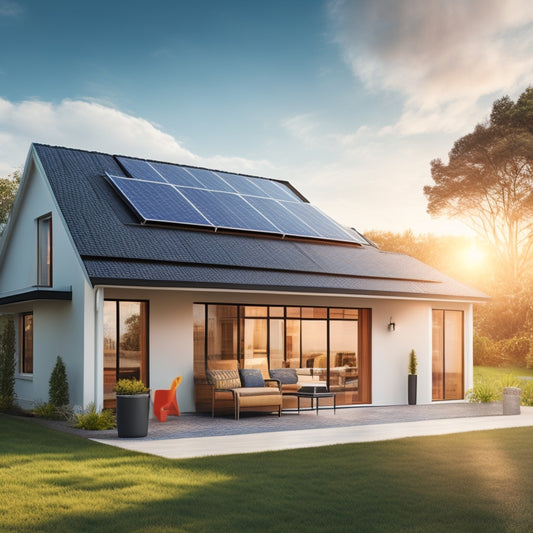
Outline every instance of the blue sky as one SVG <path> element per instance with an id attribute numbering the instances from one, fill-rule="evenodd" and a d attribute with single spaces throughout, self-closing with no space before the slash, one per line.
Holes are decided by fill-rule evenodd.
<path id="1" fill-rule="evenodd" d="M 461 225 L 428 218 L 422 187 L 431 183 L 430 160 L 446 157 L 454 141 L 487 118 L 493 101 L 507 93 L 514 98 L 533 82 L 533 3 L 528 0 L 241 0 L 152 1 L 0 0 L 0 176 L 23 164 L 31 141 L 185 163 L 290 180 L 310 201 L 341 222 L 364 232 L 371 229 L 445 233 L 462 231 Z"/>

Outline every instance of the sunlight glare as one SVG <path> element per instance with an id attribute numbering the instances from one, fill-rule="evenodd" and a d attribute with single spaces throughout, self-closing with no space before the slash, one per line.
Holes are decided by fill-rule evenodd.
<path id="1" fill-rule="evenodd" d="M 485 258 L 485 252 L 479 248 L 476 244 L 472 243 L 468 249 L 466 250 L 466 254 L 467 264 L 472 267 L 478 266 L 482 263 Z"/>

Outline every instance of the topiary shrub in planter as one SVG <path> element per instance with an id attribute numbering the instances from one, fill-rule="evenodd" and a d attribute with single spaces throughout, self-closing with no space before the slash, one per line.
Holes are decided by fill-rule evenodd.
<path id="1" fill-rule="evenodd" d="M 409 361 L 408 384 L 408 405 L 416 405 L 417 399 L 417 358 L 414 349 L 412 349 L 409 355 Z"/>
<path id="2" fill-rule="evenodd" d="M 118 436 L 125 438 L 145 437 L 148 432 L 148 423 L 150 403 L 150 398 L 149 389 L 140 381 L 136 379 L 121 379 L 117 381 L 115 388 L 116 396 L 116 412 Z"/>

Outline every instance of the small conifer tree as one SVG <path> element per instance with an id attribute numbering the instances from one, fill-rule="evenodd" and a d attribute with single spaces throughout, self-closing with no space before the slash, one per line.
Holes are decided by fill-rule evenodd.
<path id="1" fill-rule="evenodd" d="M 15 332 L 14 319 L 10 317 L 4 327 L 0 340 L 0 409 L 5 410 L 9 410 L 14 406 L 15 396 L 14 388 L 15 382 Z"/>
<path id="2" fill-rule="evenodd" d="M 412 375 L 416 375 L 417 373 L 417 357 L 414 349 L 412 349 L 409 355 L 409 374 Z"/>
<path id="3" fill-rule="evenodd" d="M 69 404 L 69 389 L 65 365 L 60 356 L 58 355 L 55 366 L 50 377 L 49 384 L 49 401 L 54 407 L 60 407 Z"/>

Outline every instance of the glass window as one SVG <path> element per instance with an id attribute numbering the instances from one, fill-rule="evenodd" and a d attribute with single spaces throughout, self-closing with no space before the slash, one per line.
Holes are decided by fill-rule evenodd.
<path id="1" fill-rule="evenodd" d="M 280 318 L 284 317 L 284 308 L 282 307 L 270 307 L 269 310 L 269 316 L 272 317 L 280 317 Z"/>
<path id="2" fill-rule="evenodd" d="M 194 353 L 195 379 L 205 379 L 205 368 L 231 369 L 240 367 L 260 369 L 266 377 L 270 368 L 293 368 L 297 370 L 299 384 L 323 385 L 336 392 L 338 404 L 371 403 L 371 309 L 330 309 L 326 307 L 301 307 L 195 304 L 193 309 L 194 319 Z"/>
<path id="3" fill-rule="evenodd" d="M 247 317 L 266 317 L 268 314 L 268 309 L 267 307 L 259 306 L 245 306 L 244 309 L 244 316 Z"/>
<path id="4" fill-rule="evenodd" d="M 323 319 L 327 318 L 327 308 L 326 308 L 303 307 L 301 310 L 301 314 L 302 318 L 308 318 L 313 319 L 311 318 Z"/>
<path id="5" fill-rule="evenodd" d="M 268 377 L 268 358 L 267 354 L 268 324 L 267 319 L 256 318 L 258 319 L 247 318 L 244 320 L 243 337 L 243 348 L 242 352 L 244 359 L 242 366 L 245 368 L 258 369 L 262 370 L 264 377 Z"/>
<path id="6" fill-rule="evenodd" d="M 234 368 L 238 365 L 239 349 L 239 318 L 238 313 L 239 307 L 235 305 L 208 305 L 207 344 L 207 360 L 208 368 Z"/>
<path id="7" fill-rule="evenodd" d="M 38 263 L 37 284 L 40 286 L 52 286 L 52 220 L 50 214 L 37 220 L 38 244 Z"/>
<path id="8" fill-rule="evenodd" d="M 301 310 L 300 307 L 287 307 L 286 310 L 286 316 L 289 318 L 300 318 L 301 314 Z"/>
<path id="9" fill-rule="evenodd" d="M 270 368 L 282 368 L 287 366 L 285 359 L 285 321 L 282 319 L 271 319 L 269 322 L 269 346 Z"/>
<path id="10" fill-rule="evenodd" d="M 193 333 L 194 351 L 193 349 L 194 357 L 194 373 L 195 379 L 199 379 L 201 380 L 205 378 L 205 367 L 206 363 L 205 350 L 205 327 L 206 323 L 205 316 L 205 306 L 201 304 L 193 304 Z"/>
<path id="11" fill-rule="evenodd" d="M 463 360 L 463 311 L 433 310 L 432 315 L 432 400 L 449 400 L 462 399 L 464 395 Z"/>
<path id="12" fill-rule="evenodd" d="M 114 407 L 115 395 L 113 390 L 118 379 L 135 378 L 144 382 L 148 387 L 148 328 L 147 324 L 148 304 L 143 301 L 125 301 L 105 300 L 104 305 L 104 407 Z"/>
<path id="13" fill-rule="evenodd" d="M 21 338 L 20 372 L 26 374 L 33 374 L 33 313 L 24 313 L 21 318 L 22 333 Z"/>

